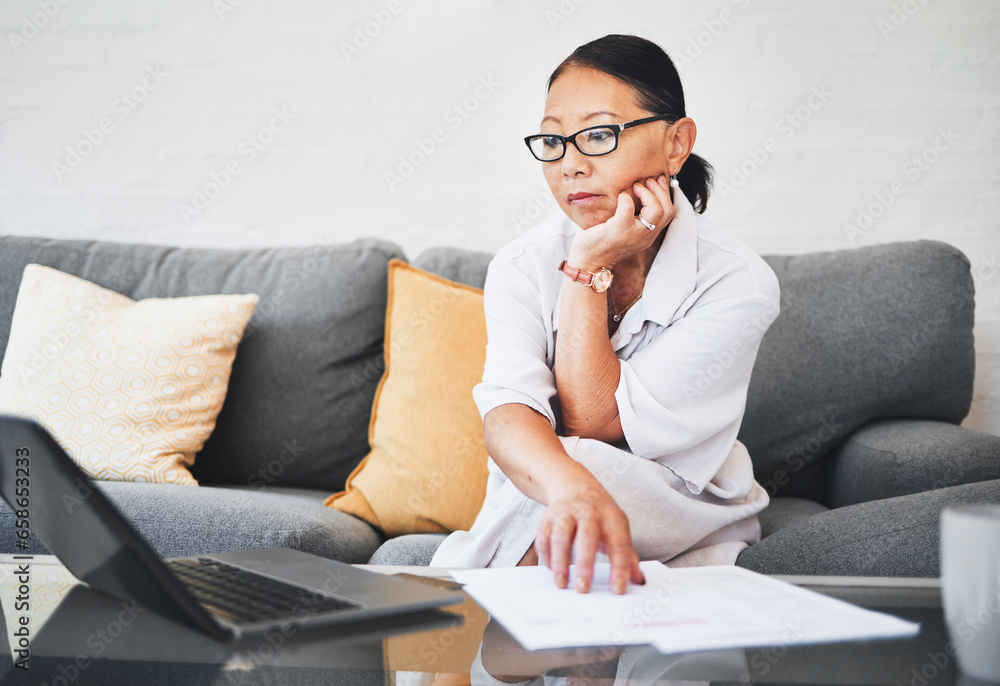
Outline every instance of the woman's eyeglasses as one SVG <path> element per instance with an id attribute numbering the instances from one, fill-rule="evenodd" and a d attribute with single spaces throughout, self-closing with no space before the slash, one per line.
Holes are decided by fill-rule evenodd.
<path id="1" fill-rule="evenodd" d="M 620 124 L 588 127 L 570 136 L 562 136 L 555 134 L 541 134 L 529 136 L 524 139 L 533 156 L 540 161 L 547 162 L 558 161 L 564 157 L 568 143 L 572 143 L 584 156 L 605 156 L 618 148 L 619 134 L 626 129 L 655 121 L 675 119 L 672 115 L 657 115 Z"/>

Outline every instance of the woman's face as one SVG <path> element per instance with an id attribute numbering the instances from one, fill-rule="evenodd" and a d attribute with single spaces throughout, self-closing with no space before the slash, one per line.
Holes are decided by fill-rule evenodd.
<path id="1" fill-rule="evenodd" d="M 638 211 L 641 205 L 632 189 L 633 183 L 663 174 L 669 175 L 669 159 L 673 144 L 674 132 L 667 122 L 659 121 L 630 128 L 620 133 L 618 148 L 610 154 L 596 157 L 583 155 L 574 145 L 568 143 L 564 158 L 553 162 L 543 162 L 544 173 L 551 192 L 567 216 L 584 229 L 606 222 L 615 214 L 619 192 L 626 191 L 631 195 Z M 549 90 L 540 132 L 567 136 L 587 127 L 605 124 L 617 124 L 662 113 L 643 110 L 635 104 L 632 88 L 617 79 L 597 70 L 586 68 L 569 68 L 556 79 Z"/>

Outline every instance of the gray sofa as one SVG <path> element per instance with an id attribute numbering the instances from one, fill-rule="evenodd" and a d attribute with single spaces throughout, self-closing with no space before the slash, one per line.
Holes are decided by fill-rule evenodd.
<path id="1" fill-rule="evenodd" d="M 739 557 L 740 565 L 766 573 L 937 576 L 939 510 L 947 504 L 1000 502 L 1000 437 L 958 427 L 970 407 L 974 371 L 973 324 L 974 295 L 968 260 L 957 250 L 939 242 L 919 241 L 808 255 L 766 257 L 782 284 L 782 312 L 764 338 L 753 374 L 741 436 L 753 457 L 757 478 L 775 498 L 761 517 L 765 537 Z M 5 350 L 15 299 L 24 266 L 32 261 L 71 273 L 136 299 L 216 293 L 256 292 L 262 298 L 236 357 L 227 399 L 214 432 L 192 468 L 200 487 L 104 482 L 99 486 L 163 557 L 282 545 L 349 562 L 427 563 L 441 536 L 406 536 L 388 541 L 367 523 L 321 505 L 367 452 L 367 424 L 381 369 L 388 260 L 403 255 L 398 246 L 378 240 L 275 249 L 213 250 L 0 236 L 0 351 Z M 413 264 L 459 281 L 481 287 L 490 255 L 441 247 L 421 254 Z M 13 514 L 0 503 L 1 552 L 14 552 Z M 40 541 L 31 538 L 29 552 L 47 553 Z"/>

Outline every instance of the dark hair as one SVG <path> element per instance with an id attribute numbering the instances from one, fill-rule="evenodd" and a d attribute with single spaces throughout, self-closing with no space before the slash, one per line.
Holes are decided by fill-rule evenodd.
<path id="1" fill-rule="evenodd" d="M 631 87 L 634 92 L 637 105 L 654 115 L 669 114 L 676 120 L 686 116 L 683 90 L 678 73 L 670 57 L 655 43 L 636 36 L 613 34 L 598 39 L 579 47 L 557 67 L 548 80 L 547 90 L 567 68 L 578 67 L 591 68 L 614 77 Z M 706 160 L 692 152 L 677 175 L 681 190 L 699 213 L 705 212 L 712 183 L 713 168 Z"/>

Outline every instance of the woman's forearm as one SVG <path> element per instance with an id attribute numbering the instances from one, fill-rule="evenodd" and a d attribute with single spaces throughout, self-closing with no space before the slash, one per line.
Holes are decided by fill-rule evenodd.
<path id="1" fill-rule="evenodd" d="M 584 490 L 600 486 L 591 473 L 567 454 L 548 419 L 525 405 L 513 403 L 497 407 L 489 412 L 484 419 L 484 434 L 487 451 L 503 472 L 521 492 L 537 502 L 547 505 L 572 490 Z"/>
<path id="2" fill-rule="evenodd" d="M 597 293 L 582 284 L 569 283 L 562 291 L 556 347 L 554 373 L 562 414 L 562 423 L 566 434 L 615 443 L 624 438 L 615 395 L 620 379 L 620 364 L 609 340 L 607 318 L 607 293 Z"/>
<path id="3" fill-rule="evenodd" d="M 589 590 L 592 581 L 594 560 L 598 551 L 604 551 L 611 559 L 612 589 L 624 594 L 628 582 L 643 583 L 643 577 L 634 551 L 627 517 L 608 492 L 587 469 L 568 454 L 546 418 L 525 405 L 513 403 L 495 408 L 486 414 L 484 427 L 487 450 L 506 476 L 526 496 L 546 506 L 540 521 L 534 544 L 540 564 L 552 568 L 557 587 L 564 588 L 568 585 L 570 562 L 576 562 L 575 587 L 582 592 Z"/>

